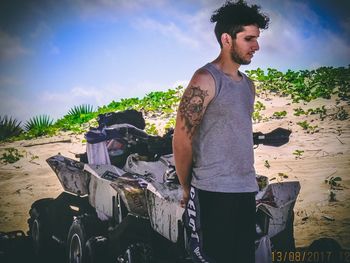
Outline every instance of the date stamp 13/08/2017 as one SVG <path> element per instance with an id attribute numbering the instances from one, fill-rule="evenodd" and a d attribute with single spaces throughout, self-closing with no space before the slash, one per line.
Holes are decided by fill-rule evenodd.
<path id="1" fill-rule="evenodd" d="M 350 250 L 340 250 L 338 251 L 272 251 L 272 262 L 277 263 L 281 262 L 282 263 L 288 262 L 305 263 L 350 263 Z"/>

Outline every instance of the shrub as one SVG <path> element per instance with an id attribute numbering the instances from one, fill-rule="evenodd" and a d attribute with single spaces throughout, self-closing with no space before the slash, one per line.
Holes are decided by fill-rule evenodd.
<path id="1" fill-rule="evenodd" d="M 49 134 L 54 134 L 55 130 L 53 129 L 52 128 L 53 120 L 47 115 L 40 115 L 32 118 L 28 121 L 27 121 L 25 125 L 25 129 L 27 132 L 28 137 L 37 137 Z"/>
<path id="2" fill-rule="evenodd" d="M 145 130 L 148 134 L 153 135 L 158 135 L 158 131 L 156 125 L 153 123 L 146 122 L 146 125 Z"/>
<path id="3" fill-rule="evenodd" d="M 287 112 L 285 111 L 282 111 L 278 112 L 274 112 L 272 118 L 279 119 L 281 119 L 287 115 Z"/>
<path id="4" fill-rule="evenodd" d="M 5 150 L 6 152 L 2 154 L 2 157 L 0 159 L 3 163 L 7 164 L 10 163 L 14 163 L 18 161 L 23 155 L 17 150 L 19 149 L 11 148 L 6 148 Z"/>
<path id="5" fill-rule="evenodd" d="M 81 129 L 80 125 L 89 121 L 97 116 L 97 114 L 94 110 L 92 105 L 86 104 L 81 104 L 83 105 L 75 106 L 69 110 L 67 114 L 61 119 L 58 120 L 55 124 L 56 127 L 63 130 L 70 130 L 77 131 L 81 130 Z"/>
<path id="6" fill-rule="evenodd" d="M 93 106 L 89 104 L 81 104 L 83 105 L 75 106 L 69 110 L 68 114 L 65 116 L 80 116 L 80 115 L 92 113 L 94 110 L 93 111 Z"/>
<path id="7" fill-rule="evenodd" d="M 0 115 L 0 141 L 5 140 L 12 137 L 17 136 L 23 132 L 23 130 L 20 126 L 21 122 L 20 122 L 15 119 L 10 118 L 6 116 L 2 117 Z"/>

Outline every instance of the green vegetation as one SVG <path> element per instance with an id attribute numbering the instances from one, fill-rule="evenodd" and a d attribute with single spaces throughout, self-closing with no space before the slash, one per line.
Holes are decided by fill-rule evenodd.
<path id="1" fill-rule="evenodd" d="M 97 112 L 94 112 L 93 106 L 88 104 L 81 104 L 83 105 L 75 106 L 70 109 L 68 113 L 62 118 L 56 121 L 55 125 L 54 125 L 57 129 L 58 130 L 68 131 L 69 130 L 77 133 L 81 133 L 86 131 L 82 126 L 82 124 L 86 123 L 93 119 L 97 117 Z"/>
<path id="2" fill-rule="evenodd" d="M 303 121 L 301 122 L 297 122 L 297 125 L 301 126 L 304 129 L 302 130 L 306 130 L 307 133 L 311 133 L 312 134 L 319 131 L 318 130 L 317 128 L 319 127 L 316 125 L 314 126 L 310 125 L 307 121 Z"/>
<path id="3" fill-rule="evenodd" d="M 254 110 L 259 111 L 267 109 L 266 108 L 266 107 L 262 102 L 258 101 L 254 104 Z"/>
<path id="4" fill-rule="evenodd" d="M 37 137 L 45 135 L 52 135 L 55 133 L 55 129 L 53 127 L 53 120 L 47 115 L 40 115 L 32 118 L 28 121 L 25 124 L 25 130 L 27 133 L 24 138 L 30 138 Z"/>
<path id="5" fill-rule="evenodd" d="M 320 108 L 321 107 L 318 107 L 314 109 L 310 108 L 305 111 L 305 110 L 300 107 L 294 109 L 294 114 L 295 116 L 308 115 L 312 115 L 319 114 L 320 119 L 323 120 L 324 120 L 327 115 L 327 111 L 324 105 Z"/>
<path id="6" fill-rule="evenodd" d="M 175 127 L 176 122 L 176 118 L 174 117 L 172 118 L 170 118 L 166 124 L 165 127 L 164 127 L 166 131 L 170 129 Z"/>
<path id="7" fill-rule="evenodd" d="M 345 120 L 349 118 L 349 114 L 344 110 L 343 106 L 339 107 L 337 107 L 337 111 L 333 117 L 333 119 L 338 120 Z"/>
<path id="8" fill-rule="evenodd" d="M 278 175 L 280 178 L 281 179 L 287 179 L 289 176 L 287 174 L 283 173 L 278 173 Z"/>
<path id="9" fill-rule="evenodd" d="M 325 183 L 329 185 L 329 201 L 332 202 L 337 201 L 336 196 L 336 192 L 335 194 L 334 190 L 343 190 L 343 188 L 340 183 L 342 180 L 342 178 L 341 177 L 337 177 L 329 176 L 329 177 L 325 179 Z"/>
<path id="10" fill-rule="evenodd" d="M 39 159 L 39 156 L 35 155 L 31 153 L 29 153 L 30 157 L 30 158 L 29 162 L 33 162 L 34 160 Z"/>
<path id="11" fill-rule="evenodd" d="M 183 86 L 179 86 L 174 89 L 170 89 L 164 92 L 160 91 L 152 92 L 148 94 L 142 99 L 136 98 L 121 99 L 119 102 L 113 101 L 109 104 L 98 109 L 98 114 L 103 113 L 114 111 L 120 111 L 128 109 L 133 109 L 143 111 L 146 115 L 155 113 L 159 116 L 167 116 L 175 112 L 177 108 L 183 92 Z"/>
<path id="12" fill-rule="evenodd" d="M 337 187 L 340 187 L 340 183 L 338 182 L 342 181 L 342 178 L 340 177 L 335 177 L 331 176 L 330 178 L 325 180 L 325 183 L 329 185 L 331 189 L 333 189 Z"/>
<path id="13" fill-rule="evenodd" d="M 287 115 L 287 112 L 285 111 L 282 111 L 278 112 L 274 112 L 272 118 L 279 119 L 281 119 Z"/>
<path id="14" fill-rule="evenodd" d="M 20 135 L 23 131 L 21 127 L 20 128 L 21 123 L 15 119 L 9 118 L 7 116 L 1 117 L 0 115 L 0 141 L 2 141 L 12 137 Z"/>
<path id="15" fill-rule="evenodd" d="M 18 161 L 19 159 L 23 157 L 23 155 L 17 150 L 19 149 L 13 148 L 6 148 L 5 151 L 6 152 L 2 154 L 2 157 L 0 157 L 0 161 L 1 161 L 6 164 L 10 163 L 14 163 Z"/>
<path id="16" fill-rule="evenodd" d="M 252 117 L 253 121 L 257 123 L 258 122 L 262 121 L 263 119 L 263 115 L 259 112 L 266 109 L 266 107 L 262 102 L 258 101 L 254 104 L 254 111 L 252 115 Z"/>
<path id="17" fill-rule="evenodd" d="M 79 106 L 75 106 L 69 110 L 68 114 L 65 116 L 76 116 L 81 117 L 79 116 L 88 114 L 93 113 L 93 106 L 88 104 L 83 104 Z"/>
<path id="18" fill-rule="evenodd" d="M 329 194 L 329 200 L 330 202 L 334 202 L 337 201 L 336 196 L 336 194 L 332 191 L 330 191 Z"/>
<path id="19" fill-rule="evenodd" d="M 307 115 L 308 114 L 307 111 L 303 110 L 300 106 L 299 108 L 292 109 L 295 111 L 294 114 L 296 116 Z"/>
<path id="20" fill-rule="evenodd" d="M 262 119 L 263 121 L 263 116 L 261 115 L 259 111 L 254 111 L 252 115 L 252 118 L 255 123 L 257 123 L 261 121 Z"/>
<path id="21" fill-rule="evenodd" d="M 304 150 L 298 150 L 298 149 L 294 151 L 293 154 L 293 156 L 294 154 L 296 159 L 301 159 L 302 156 L 304 152 Z"/>
<path id="22" fill-rule="evenodd" d="M 264 165 L 266 168 L 270 168 L 271 166 L 268 160 L 265 160 Z"/>
<path id="23" fill-rule="evenodd" d="M 169 114 L 173 112 L 177 107 L 178 104 L 181 98 L 177 96 L 178 94 L 177 90 L 170 90 L 170 89 L 166 92 L 152 92 L 145 97 L 141 102 L 139 106 L 145 113 L 152 112 L 160 112 L 163 114 Z"/>
<path id="24" fill-rule="evenodd" d="M 148 134 L 153 135 L 158 135 L 158 131 L 156 125 L 153 123 L 146 122 L 146 125 L 145 130 Z"/>
<path id="25" fill-rule="evenodd" d="M 298 102 L 302 100 L 307 102 L 319 98 L 329 99 L 332 94 L 338 94 L 339 99 L 349 101 L 350 99 L 350 64 L 347 68 L 343 67 L 336 68 L 330 67 L 321 67 L 315 70 L 304 70 L 296 71 L 288 70 L 285 74 L 275 69 L 268 68 L 266 73 L 261 69 L 246 71 L 249 77 L 256 81 L 257 93 L 263 93 L 272 92 L 284 96 L 290 95 L 294 102 Z"/>

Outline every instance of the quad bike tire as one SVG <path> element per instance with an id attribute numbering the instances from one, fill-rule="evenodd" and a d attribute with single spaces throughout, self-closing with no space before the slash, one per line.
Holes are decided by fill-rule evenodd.
<path id="1" fill-rule="evenodd" d="M 98 223 L 99 225 L 98 219 L 94 216 L 86 214 L 75 218 L 68 232 L 67 245 L 68 263 L 87 263 L 91 262 L 89 256 L 92 252 L 87 245 L 87 241 L 92 237 L 98 234 Z"/>
<path id="2" fill-rule="evenodd" d="M 112 262 L 110 258 L 109 259 L 108 246 L 108 241 L 106 237 L 100 236 L 93 236 L 86 242 L 86 246 L 87 262 L 90 263 L 107 263 Z"/>
<path id="3" fill-rule="evenodd" d="M 131 244 L 126 250 L 123 255 L 119 256 L 117 260 L 117 262 L 130 263 L 150 263 L 154 262 L 151 255 L 149 246 L 147 244 L 143 243 L 134 243 L 136 244 Z"/>
<path id="4" fill-rule="evenodd" d="M 28 235 L 30 236 L 32 243 L 34 252 L 36 256 L 41 256 L 49 254 L 52 248 L 53 242 L 52 237 L 51 239 L 52 227 L 48 215 L 48 208 L 55 200 L 51 198 L 44 198 L 46 199 L 41 199 L 33 203 L 29 212 L 30 218 L 27 220 L 29 228 Z"/>
<path id="5" fill-rule="evenodd" d="M 292 211 L 286 223 L 286 228 L 275 236 L 271 238 L 271 241 L 273 245 L 273 249 L 280 251 L 295 251 L 296 247 L 295 248 L 294 229 L 294 225 L 293 227 L 294 219 L 294 211 Z"/>
<path id="6" fill-rule="evenodd" d="M 151 260 L 152 250 L 150 244 L 152 243 L 150 238 L 153 230 L 151 229 L 150 220 L 145 219 L 128 214 L 116 227 L 109 232 L 109 244 L 108 244 L 110 255 L 114 262 L 123 263 L 145 263 L 156 262 Z"/>

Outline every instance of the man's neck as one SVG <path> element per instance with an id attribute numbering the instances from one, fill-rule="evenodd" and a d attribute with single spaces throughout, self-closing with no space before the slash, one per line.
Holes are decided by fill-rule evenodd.
<path id="1" fill-rule="evenodd" d="M 239 72 L 238 70 L 240 66 L 240 64 L 238 64 L 232 61 L 232 58 L 228 55 L 226 55 L 221 52 L 219 56 L 212 62 L 214 64 L 222 71 L 227 75 L 233 79 L 236 80 L 240 80 L 242 77 Z"/>

